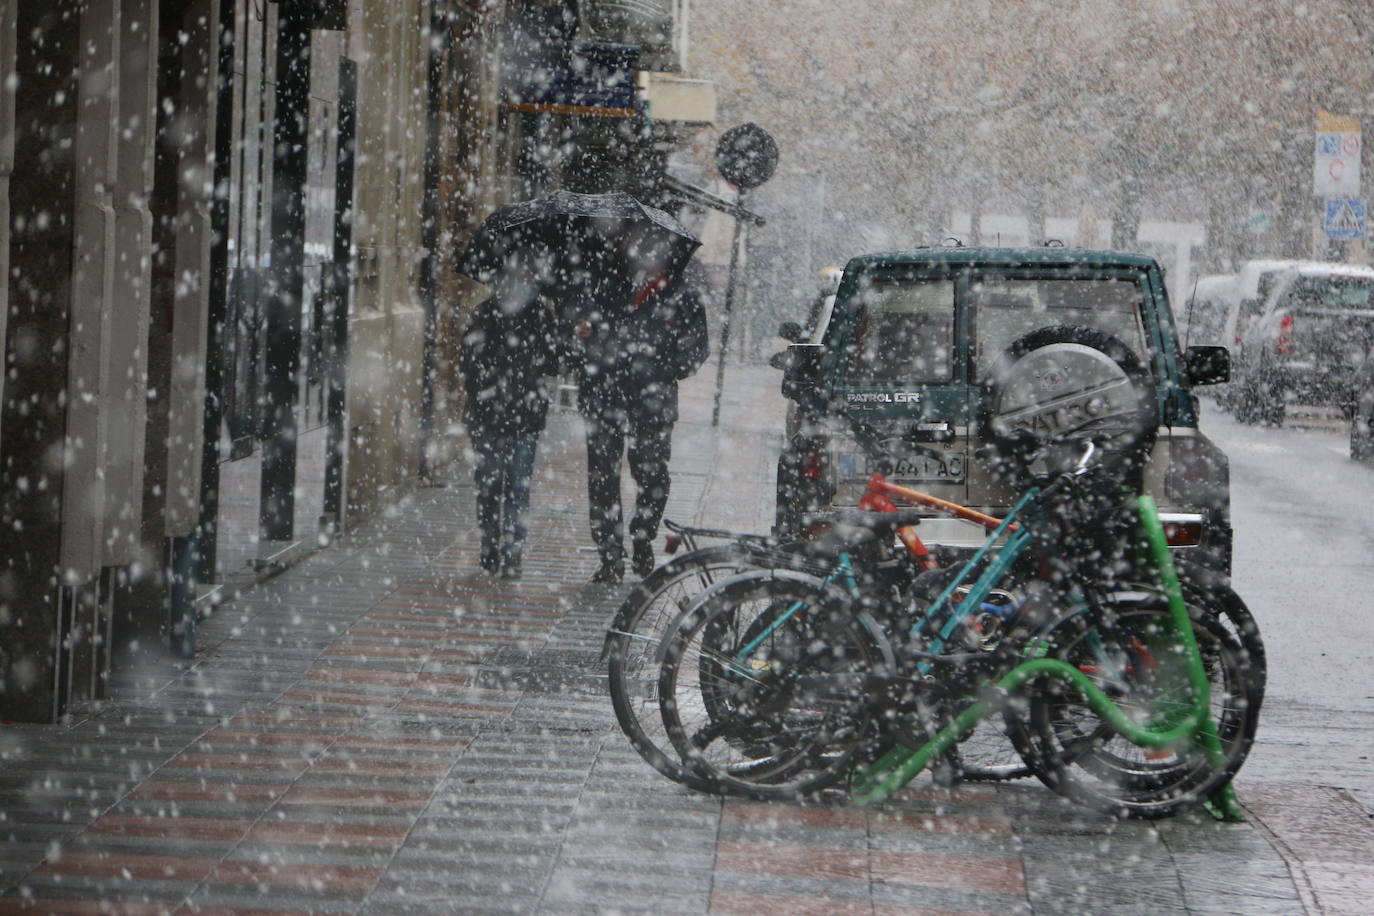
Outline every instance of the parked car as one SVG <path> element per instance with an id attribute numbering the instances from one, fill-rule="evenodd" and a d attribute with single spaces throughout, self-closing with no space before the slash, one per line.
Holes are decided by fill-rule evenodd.
<path id="1" fill-rule="evenodd" d="M 1194 387 L 1227 379 L 1227 351 L 1214 345 L 1181 349 L 1158 263 L 1148 256 L 1085 249 L 955 247 L 867 255 L 848 262 L 822 339 L 796 343 L 786 351 L 783 393 L 797 402 L 802 422 L 786 444 L 778 463 L 776 530 L 781 537 L 799 534 L 808 511 L 857 504 L 875 460 L 859 446 L 852 423 L 856 419 L 881 437 L 892 464 L 891 479 L 994 514 L 1006 511 L 1014 494 L 978 454 L 991 437 L 981 421 L 985 381 L 995 361 L 1014 342 L 1037 328 L 1086 327 L 1113 336 L 1133 352 L 1152 379 L 1160 429 L 1145 469 L 1145 485 L 1166 514 L 1173 542 L 1213 568 L 1230 571 L 1229 465 L 1224 454 L 1198 429 Z M 980 537 L 965 524 L 932 517 L 921 536 L 932 543 L 969 544 Z"/>
<path id="2" fill-rule="evenodd" d="M 1347 418 L 1353 417 L 1357 403 L 1357 373 L 1368 361 L 1374 339 L 1374 268 L 1316 263 L 1293 267 L 1282 273 L 1271 291 L 1260 316 L 1247 330 L 1232 391 L 1236 417 L 1244 422 L 1260 422 L 1271 425 L 1282 425 L 1289 403 L 1339 408 Z"/>

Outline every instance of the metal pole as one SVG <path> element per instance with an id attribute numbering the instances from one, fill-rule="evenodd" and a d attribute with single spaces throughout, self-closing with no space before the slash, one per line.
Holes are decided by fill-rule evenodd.
<path id="1" fill-rule="evenodd" d="M 261 478 L 261 534 L 266 540 L 291 540 L 295 532 L 295 492 L 297 472 L 298 425 L 296 411 L 299 400 L 304 282 L 305 199 L 308 177 L 312 7 L 301 0 L 279 5 L 276 51 L 275 112 L 273 130 L 271 277 L 266 316 L 265 349 L 266 375 Z"/>
<path id="2" fill-rule="evenodd" d="M 200 582 L 214 582 L 219 529 L 220 437 L 226 401 L 232 395 L 225 390 L 226 368 L 226 346 L 234 333 L 230 318 L 230 199 L 226 189 L 230 187 L 235 146 L 234 124 L 235 58 L 235 30 L 236 4 L 227 2 L 219 6 L 219 29 L 213 45 L 218 48 L 217 89 L 215 106 L 214 191 L 210 206 L 212 236 L 206 325 L 205 388 L 202 435 L 199 522 L 196 531 L 195 575 Z M 158 6 L 151 4 L 151 19 L 156 24 Z M 157 32 L 153 29 L 151 47 L 157 48 Z"/>
<path id="3" fill-rule="evenodd" d="M 421 296 L 424 312 L 424 332 L 421 379 L 419 476 L 422 484 L 432 486 L 434 470 L 434 441 L 435 385 L 437 370 L 438 297 L 439 229 L 440 110 L 443 102 L 443 79 L 446 62 L 445 55 L 450 34 L 446 0 L 433 0 L 430 8 L 427 77 L 427 115 L 422 226 L 422 246 L 425 252 L 421 278 Z"/>
<path id="4" fill-rule="evenodd" d="M 744 222 L 741 216 L 736 215 L 732 240 L 731 256 L 725 297 L 720 346 L 718 350 L 718 360 L 716 386 L 712 420 L 712 427 L 719 426 L 720 409 L 726 358 L 728 353 L 731 316 L 737 282 L 737 274 L 740 243 Z M 738 200 L 739 206 L 743 204 L 743 192 Z"/>
<path id="5" fill-rule="evenodd" d="M 357 148 L 357 63 L 344 57 L 340 62 L 338 120 L 337 124 L 338 158 L 336 166 L 333 263 L 326 271 L 326 287 L 332 303 L 331 327 L 323 332 L 330 336 L 327 400 L 328 425 L 325 478 L 324 513 L 332 525 L 331 534 L 342 532 L 346 521 L 347 431 L 347 373 L 349 354 L 351 272 L 355 206 L 354 191 Z"/>

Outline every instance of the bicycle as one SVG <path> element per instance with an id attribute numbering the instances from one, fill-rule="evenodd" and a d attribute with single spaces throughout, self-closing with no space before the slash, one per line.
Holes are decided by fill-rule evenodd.
<path id="1" fill-rule="evenodd" d="M 786 568 L 823 576 L 838 572 L 839 556 L 822 541 L 782 543 L 769 536 L 690 526 L 664 520 L 669 533 L 667 552 L 672 557 L 631 590 L 609 625 L 601 657 L 607 663 L 609 690 L 619 725 L 639 755 L 663 775 L 697 790 L 712 791 L 715 787 L 682 766 L 663 729 L 656 694 L 663 636 L 679 624 L 692 599 L 720 580 L 748 569 Z M 905 515 L 910 524 L 891 526 L 902 549 L 883 551 L 873 544 L 865 575 L 881 579 L 888 593 L 906 592 L 918 573 L 940 568 L 940 557 L 949 563 L 959 553 L 938 547 L 933 552 L 914 531 L 920 517 Z M 964 768 L 966 779 L 1004 780 L 1031 774 L 1000 734 L 984 737 Z M 1001 520 L 969 508 L 913 490 L 916 504 L 992 530 Z M 869 492 L 859 501 L 860 509 L 894 514 L 898 510 L 885 493 L 882 475 L 873 475 Z M 720 538 L 724 543 L 699 548 L 699 539 Z M 688 549 L 684 555 L 673 556 L 682 545 Z M 834 524 L 834 516 L 825 516 L 824 524 Z"/>
<path id="2" fill-rule="evenodd" d="M 673 628 L 692 598 L 721 579 L 751 568 L 805 566 L 805 558 L 766 536 L 687 526 L 665 519 L 669 535 L 668 554 L 673 555 L 680 544 L 687 547 L 687 554 L 674 557 L 636 584 L 619 608 L 608 629 L 601 656 L 607 665 L 609 688 L 617 721 L 630 742 L 643 759 L 666 777 L 703 792 L 713 787 L 680 765 L 662 729 L 656 692 L 662 634 Z M 726 542 L 698 548 L 698 538 L 722 538 Z M 653 715 L 641 716 L 641 709 L 650 708 Z"/>

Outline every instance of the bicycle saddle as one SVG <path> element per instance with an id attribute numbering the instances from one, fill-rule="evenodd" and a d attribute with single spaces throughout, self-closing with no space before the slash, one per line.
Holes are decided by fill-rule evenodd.
<path id="1" fill-rule="evenodd" d="M 903 508 L 893 512 L 884 512 L 855 509 L 843 509 L 806 519 L 806 525 L 830 525 L 828 529 L 818 540 L 834 543 L 847 548 L 856 547 L 875 539 L 891 537 L 897 528 L 917 525 L 925 517 L 920 510 L 913 508 Z"/>

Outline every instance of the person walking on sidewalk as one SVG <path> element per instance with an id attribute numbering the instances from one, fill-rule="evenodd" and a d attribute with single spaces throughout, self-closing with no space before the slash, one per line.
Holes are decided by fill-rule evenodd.
<path id="1" fill-rule="evenodd" d="M 624 577 L 623 525 L 620 492 L 622 454 L 628 445 L 628 462 L 637 490 L 634 514 L 629 525 L 632 542 L 632 571 L 645 577 L 654 569 L 653 541 L 657 535 L 670 487 L 669 465 L 673 427 L 678 417 L 678 382 L 697 372 L 709 353 L 704 310 L 697 284 L 684 272 L 673 278 L 657 277 L 638 291 L 628 311 L 589 308 L 575 317 L 572 327 L 580 411 L 586 423 L 590 528 L 601 562 L 591 581 L 603 584 L 619 583 Z"/>
<path id="2" fill-rule="evenodd" d="M 475 455 L 474 470 L 478 522 L 481 532 L 480 567 L 508 579 L 520 578 L 523 546 L 526 535 L 531 478 L 539 435 L 545 427 L 548 400 L 541 377 L 555 373 L 557 365 L 555 323 L 549 307 L 533 286 L 516 279 L 500 279 L 494 295 L 478 305 L 462 339 L 459 369 L 466 394 L 464 418 Z"/>

